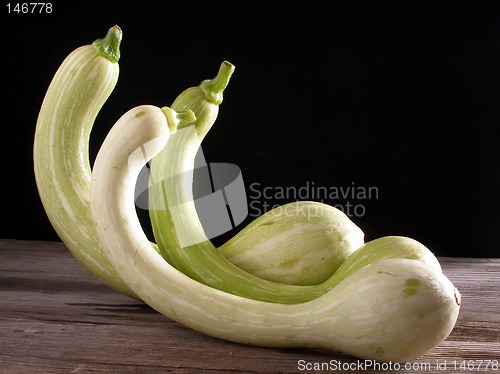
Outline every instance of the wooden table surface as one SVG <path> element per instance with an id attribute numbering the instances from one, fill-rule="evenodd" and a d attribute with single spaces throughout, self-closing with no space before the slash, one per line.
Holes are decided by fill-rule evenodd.
<path id="1" fill-rule="evenodd" d="M 419 359 L 392 369 L 377 362 L 367 362 L 339 353 L 305 349 L 273 349 L 248 346 L 226 342 L 200 334 L 166 318 L 142 303 L 117 293 L 96 279 L 76 261 L 62 243 L 8 240 L 0 238 L 0 373 L 228 373 L 349 372 L 378 373 L 382 372 L 417 373 L 487 372 L 500 373 L 500 275 L 500 259 L 440 258 L 444 272 L 462 293 L 462 306 L 457 324 L 446 341 Z"/>

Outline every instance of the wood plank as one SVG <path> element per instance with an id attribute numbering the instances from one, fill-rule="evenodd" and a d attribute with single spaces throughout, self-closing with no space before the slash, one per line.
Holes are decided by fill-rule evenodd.
<path id="1" fill-rule="evenodd" d="M 212 372 L 217 373 L 247 373 L 312 372 L 304 369 L 318 365 L 326 371 L 358 372 L 362 370 L 345 370 L 347 365 L 364 365 L 364 361 L 339 353 L 305 349 L 275 349 L 246 346 L 218 340 L 191 330 L 162 316 L 143 303 L 118 294 L 96 279 L 74 259 L 62 243 L 0 240 L 0 373 L 165 373 L 169 372 L 186 373 Z M 447 340 L 424 356 L 408 364 L 408 370 L 396 371 L 402 373 L 425 371 L 426 373 L 465 372 L 458 367 L 465 362 L 484 372 L 500 372 L 500 368 L 486 370 L 486 360 L 500 360 L 500 313 L 498 309 L 500 294 L 500 259 L 440 258 L 445 273 L 462 293 L 462 307 L 457 325 Z M 365 368 L 364 373 L 378 373 L 382 371 Z"/>

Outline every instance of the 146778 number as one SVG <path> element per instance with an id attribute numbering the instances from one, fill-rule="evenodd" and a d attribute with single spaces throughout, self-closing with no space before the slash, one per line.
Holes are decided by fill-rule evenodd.
<path id="1" fill-rule="evenodd" d="M 28 3 L 10 3 L 6 4 L 9 15 L 10 13 L 27 14 L 33 14 L 37 13 L 39 14 L 46 13 L 48 14 L 53 12 L 53 7 L 52 3 L 41 3 L 32 2 Z"/>

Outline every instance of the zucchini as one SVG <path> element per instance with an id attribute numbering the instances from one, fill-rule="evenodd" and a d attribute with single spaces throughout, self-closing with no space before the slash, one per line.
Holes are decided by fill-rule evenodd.
<path id="1" fill-rule="evenodd" d="M 110 28 L 105 38 L 96 41 L 92 44 L 79 47 L 68 55 L 56 72 L 48 88 L 40 110 L 36 126 L 33 150 L 34 172 L 39 195 L 48 218 L 58 235 L 77 260 L 99 279 L 117 291 L 132 297 L 138 298 L 126 285 L 114 269 L 103 252 L 95 230 L 90 210 L 90 191 L 91 169 L 89 159 L 89 141 L 90 133 L 97 115 L 115 87 L 118 79 L 119 71 L 120 45 L 123 31 L 117 26 Z"/>
<path id="2" fill-rule="evenodd" d="M 442 272 L 421 261 L 405 259 L 386 259 L 365 266 L 344 278 L 339 284 L 314 300 L 297 304 L 285 304 L 264 302 L 237 296 L 203 284 L 182 273 L 167 262 L 155 250 L 142 230 L 134 205 L 135 182 L 144 164 L 158 153 L 171 138 L 167 121 L 158 113 L 137 116 L 133 110 L 118 121 L 107 136 L 98 154 L 92 176 L 91 207 L 97 232 L 108 258 L 130 288 L 153 308 L 168 317 L 202 333 L 233 342 L 271 347 L 309 347 L 340 351 L 365 359 L 399 362 L 415 359 L 442 342 L 452 330 L 458 316 L 460 300 L 458 291 Z"/>

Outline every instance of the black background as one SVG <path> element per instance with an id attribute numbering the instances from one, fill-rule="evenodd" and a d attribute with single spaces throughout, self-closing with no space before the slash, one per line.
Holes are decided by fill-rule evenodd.
<path id="1" fill-rule="evenodd" d="M 348 1 L 246 2 L 205 1 L 198 3 L 176 1 L 150 2 L 53 2 L 52 14 L 7 14 L 7 2 L 2 2 L 1 16 L 2 120 L 2 221 L 0 238 L 57 240 L 39 201 L 32 171 L 32 144 L 37 114 L 50 80 L 63 59 L 74 49 L 103 36 L 111 25 L 118 24 L 124 31 L 119 83 L 97 119 L 91 141 L 92 159 L 113 123 L 127 110 L 139 104 L 169 105 L 182 90 L 213 76 L 225 58 L 237 67 L 226 93 L 217 122 L 202 146 L 208 162 L 229 162 L 240 166 L 247 188 L 253 184 L 274 187 L 304 186 L 308 183 L 324 187 L 376 186 L 379 197 L 351 202 L 363 205 L 364 215 L 352 218 L 365 232 L 367 241 L 383 235 L 406 235 L 421 241 L 439 255 L 498 257 L 497 233 L 500 227 L 500 174 L 498 169 L 500 134 L 500 6 L 499 2 L 463 1 Z M 282 204 L 288 201 L 277 198 L 269 204 Z M 347 202 L 326 200 L 333 205 Z M 234 234 L 230 232 L 218 241 Z"/>

